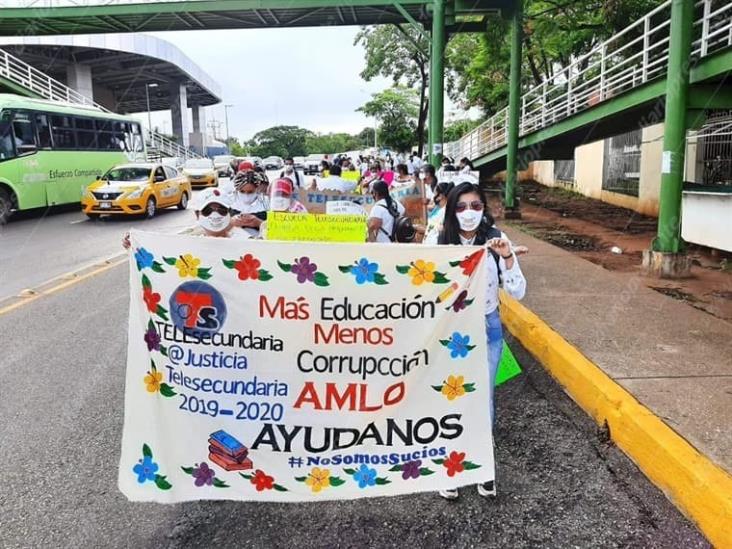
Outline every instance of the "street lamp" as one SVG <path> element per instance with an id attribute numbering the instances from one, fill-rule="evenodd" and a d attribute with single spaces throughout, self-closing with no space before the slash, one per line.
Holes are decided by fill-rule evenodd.
<path id="1" fill-rule="evenodd" d="M 158 87 L 158 83 L 153 82 L 153 83 L 145 83 L 146 100 L 147 104 L 148 124 L 148 131 L 152 131 L 151 120 L 151 111 L 149 93 L 149 88 L 154 88 Z"/>
<path id="2" fill-rule="evenodd" d="M 228 110 L 229 108 L 233 108 L 235 106 L 232 104 L 226 104 L 224 105 L 225 111 L 225 115 L 226 137 L 226 144 L 227 150 L 229 147 L 229 135 L 228 114 Z"/>

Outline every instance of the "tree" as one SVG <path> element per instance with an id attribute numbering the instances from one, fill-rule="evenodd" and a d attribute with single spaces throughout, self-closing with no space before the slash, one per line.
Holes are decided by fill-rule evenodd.
<path id="1" fill-rule="evenodd" d="M 413 145 L 417 140 L 415 119 L 417 118 L 419 109 L 417 94 L 415 90 L 405 87 L 397 86 L 372 95 L 372 99 L 357 110 L 369 116 L 375 117 L 380 123 L 379 132 L 379 138 L 380 144 L 398 151 L 410 150 Z"/>
<path id="2" fill-rule="evenodd" d="M 451 142 L 456 141 L 479 125 L 481 121 L 477 120 L 463 119 L 465 120 L 460 120 L 450 123 L 445 126 L 443 136 L 444 142 Z"/>
<path id="3" fill-rule="evenodd" d="M 525 0 L 522 79 L 523 86 L 535 86 L 552 77 L 601 42 L 621 30 L 659 4 L 662 0 Z M 446 51 L 446 64 L 448 71 L 448 92 L 451 98 L 466 107 L 480 107 L 486 116 L 490 116 L 507 105 L 510 46 L 509 21 L 497 16 L 489 17 L 486 32 L 482 34 L 458 34 L 449 41 Z"/>
<path id="4" fill-rule="evenodd" d="M 419 97 L 414 143 L 418 143 L 418 155 L 422 155 L 425 138 L 425 128 L 428 111 L 428 100 L 427 96 L 429 63 L 429 43 L 424 34 L 410 25 L 385 25 L 373 27 L 363 27 L 356 37 L 355 44 L 363 44 L 366 52 L 366 66 L 360 75 L 366 82 L 379 75 L 392 79 L 395 86 L 404 85 L 417 88 Z"/>
<path id="5" fill-rule="evenodd" d="M 229 137 L 227 142 L 227 146 L 230 154 L 236 156 L 246 156 L 248 153 L 248 148 L 240 144 L 238 139 L 234 137 Z"/>
<path id="6" fill-rule="evenodd" d="M 345 133 L 330 133 L 328 134 L 312 134 L 307 138 L 306 145 L 306 150 L 310 153 L 326 153 L 330 154 L 343 152 L 362 148 L 360 139 L 356 136 Z"/>
<path id="7" fill-rule="evenodd" d="M 307 150 L 307 140 L 314 134 L 308 130 L 295 126 L 276 126 L 257 132 L 249 143 L 252 145 L 252 154 L 263 157 L 272 156 L 288 157 L 305 155 Z"/>

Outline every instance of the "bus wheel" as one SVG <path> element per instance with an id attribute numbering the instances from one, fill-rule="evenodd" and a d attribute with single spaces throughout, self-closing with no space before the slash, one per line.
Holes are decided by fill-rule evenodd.
<path id="1" fill-rule="evenodd" d="M 93 220 L 97 220 L 100 218 L 100 214 L 92 213 L 88 213 L 85 215 L 89 218 L 88 219 L 95 221 Z"/>
<path id="2" fill-rule="evenodd" d="M 154 198 L 150 197 L 146 203 L 145 214 L 144 214 L 147 219 L 150 219 L 154 217 L 156 213 L 156 202 Z"/>
<path id="3" fill-rule="evenodd" d="M 8 192 L 4 189 L 0 188 L 0 225 L 3 225 L 7 223 L 11 215 L 12 211 L 12 201 L 10 196 Z"/>
<path id="4" fill-rule="evenodd" d="M 183 210 L 187 209 L 188 203 L 188 196 L 186 192 L 183 192 L 181 196 L 180 200 L 177 206 L 178 210 Z"/>

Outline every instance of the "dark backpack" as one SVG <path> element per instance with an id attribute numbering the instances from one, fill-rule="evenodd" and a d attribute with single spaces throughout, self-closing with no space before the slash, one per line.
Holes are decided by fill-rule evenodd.
<path id="1" fill-rule="evenodd" d="M 391 242 L 404 243 L 409 243 L 413 242 L 416 236 L 416 231 L 413 225 L 411 218 L 399 214 L 398 210 L 394 207 L 390 208 L 382 204 L 378 205 L 385 208 L 394 219 L 392 230 L 390 235 L 382 226 L 379 230 L 388 236 Z"/>

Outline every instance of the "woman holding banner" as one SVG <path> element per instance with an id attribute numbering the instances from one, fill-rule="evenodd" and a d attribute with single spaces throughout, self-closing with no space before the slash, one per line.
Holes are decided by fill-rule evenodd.
<path id="1" fill-rule="evenodd" d="M 250 171 L 237 173 L 234 179 L 234 191 L 231 206 L 233 216 L 232 221 L 233 226 L 243 228 L 250 236 L 255 237 L 259 236 L 260 225 L 266 220 L 268 206 L 264 199 L 263 195 L 257 192 L 259 182 L 255 172 Z"/>
<path id="2" fill-rule="evenodd" d="M 489 253 L 486 265 L 487 278 L 486 311 L 485 321 L 489 360 L 488 361 L 491 402 L 490 417 L 493 424 L 495 415 L 494 390 L 497 371 L 503 349 L 503 332 L 498 309 L 499 301 L 498 291 L 500 286 L 511 296 L 517 299 L 522 299 L 526 290 L 526 281 L 520 267 L 513 248 L 505 234 L 495 227 L 494 220 L 489 211 L 485 195 L 478 185 L 470 182 L 462 182 L 449 192 L 446 203 L 443 227 L 439 235 L 439 244 L 481 246 L 486 247 Z M 485 497 L 496 495 L 495 482 L 489 481 L 477 486 L 479 494 Z M 458 489 L 440 491 L 440 495 L 448 500 L 458 498 Z"/>

